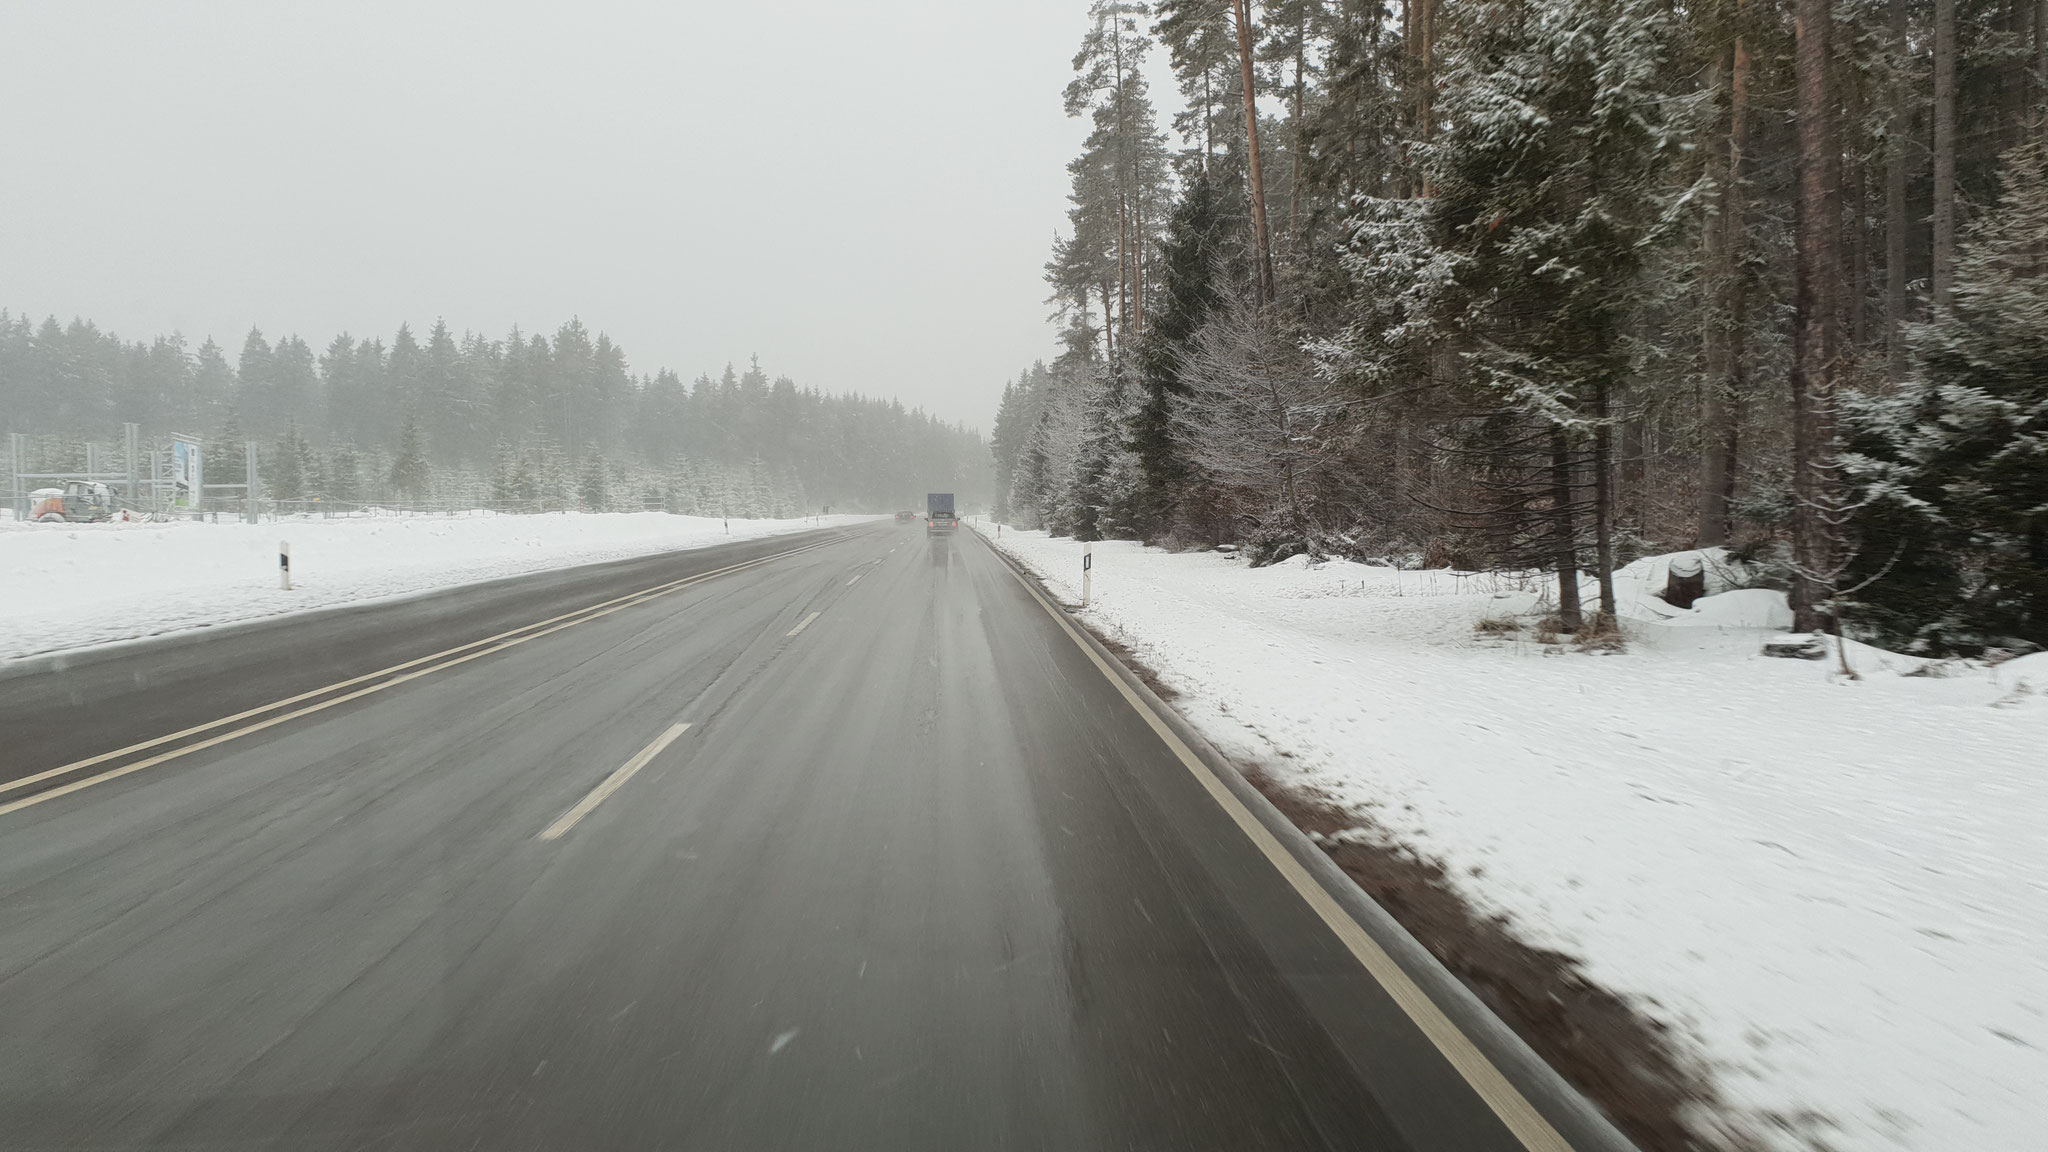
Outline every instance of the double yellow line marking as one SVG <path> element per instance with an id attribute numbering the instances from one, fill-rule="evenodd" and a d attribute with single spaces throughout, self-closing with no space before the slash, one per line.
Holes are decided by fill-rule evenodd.
<path id="1" fill-rule="evenodd" d="M 283 709 L 292 710 L 0 805 L 1 816 L 72 793 L 441 671 L 716 578 L 836 543 L 836 538 L 809 544 L 655 586 L 313 690 L 186 729 L 0 784 L 0 794 L 16 791 Z"/>

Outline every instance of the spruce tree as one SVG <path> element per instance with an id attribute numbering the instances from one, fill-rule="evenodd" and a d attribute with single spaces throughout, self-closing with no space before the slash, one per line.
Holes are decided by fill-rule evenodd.
<path id="1" fill-rule="evenodd" d="M 1139 349 L 1138 360 L 1143 392 L 1131 419 L 1130 443 L 1141 480 L 1132 500 L 1132 519 L 1139 535 L 1149 538 L 1166 528 L 1176 494 L 1192 480 L 1185 452 L 1173 436 L 1173 411 L 1189 392 L 1182 371 L 1196 335 L 1220 300 L 1229 229 L 1210 181 L 1198 178 L 1176 205 L 1160 250 L 1160 298 L 1153 326 Z"/>
<path id="2" fill-rule="evenodd" d="M 269 466 L 263 483 L 268 495 L 277 500 L 299 500 L 305 495 L 303 469 L 304 457 L 295 422 L 288 422 L 286 431 L 269 455 Z"/>
<path id="3" fill-rule="evenodd" d="M 1955 281 L 1950 306 L 1910 333 L 1918 369 L 1900 394 L 1861 399 L 1849 412 L 1846 469 L 1865 495 L 1856 524 L 1859 545 L 1845 584 L 1871 583 L 1858 597 L 1859 612 L 1885 636 L 1937 651 L 2017 643 L 2048 646 L 2048 151 L 2036 133 L 2008 153 L 1999 205 L 1970 223 L 1955 261 Z"/>
<path id="4" fill-rule="evenodd" d="M 1504 408 L 1525 427 L 1509 428 L 1496 417 L 1480 425 L 1495 487 L 1490 519 L 1502 563 L 1545 559 L 1558 573 L 1561 617 L 1575 629 L 1583 522 L 1590 518 L 1602 613 L 1612 618 L 1611 479 L 1613 404 L 1634 369 L 1628 333 L 1645 249 L 1657 239 L 1665 201 L 1664 166 L 1679 150 L 1660 86 L 1672 15 L 1652 0 L 1557 0 L 1506 22 L 1476 11 L 1461 25 L 1443 102 L 1444 135 L 1432 154 L 1428 175 L 1436 193 L 1417 209 L 1431 252 L 1392 254 L 1413 266 L 1408 288 L 1415 309 L 1458 356 L 1456 377 L 1476 387 L 1475 408 Z M 1444 348 L 1432 340 L 1418 355 L 1440 367 Z"/>
<path id="5" fill-rule="evenodd" d="M 598 513 L 609 511 L 610 499 L 610 488 L 606 465 L 602 457 L 594 452 L 586 457 L 580 476 L 578 487 L 579 504 L 584 512 Z"/>
<path id="6" fill-rule="evenodd" d="M 335 447 L 330 455 L 327 470 L 328 490 L 326 495 L 337 501 L 351 503 L 361 501 L 364 496 L 361 484 L 361 464 L 359 456 L 353 444 L 345 442 Z"/>
<path id="7" fill-rule="evenodd" d="M 494 451 L 490 482 L 490 497 L 493 507 L 501 511 L 509 511 L 515 502 L 514 487 L 514 451 L 509 445 L 500 442 Z"/>
<path id="8" fill-rule="evenodd" d="M 393 463 L 389 478 L 392 489 L 413 504 L 423 504 L 431 478 L 430 466 L 427 461 L 417 420 L 410 413 L 406 419 L 400 439 L 397 455 Z"/>

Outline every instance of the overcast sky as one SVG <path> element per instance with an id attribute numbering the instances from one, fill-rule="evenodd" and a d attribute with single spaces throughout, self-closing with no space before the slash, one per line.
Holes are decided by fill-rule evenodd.
<path id="1" fill-rule="evenodd" d="M 295 331 L 319 346 L 338 330 L 387 338 L 401 320 L 502 334 L 514 323 L 548 332 L 573 314 L 622 343 L 636 373 L 672 366 L 687 377 L 759 354 L 766 369 L 826 390 L 889 395 L 987 430 L 1004 380 L 1053 349 L 1040 270 L 1065 207 L 1066 171 L 1086 126 L 1063 116 L 1059 96 L 1085 22 L 1086 0 L 821 0 L 345 3 L 0 1 L 0 306 L 35 316 L 87 317 L 131 340 L 175 329 L 236 351 L 252 323 L 272 337 Z"/>

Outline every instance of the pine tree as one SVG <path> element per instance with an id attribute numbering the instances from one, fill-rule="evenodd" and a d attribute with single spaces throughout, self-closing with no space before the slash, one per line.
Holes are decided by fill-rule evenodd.
<path id="1" fill-rule="evenodd" d="M 298 463 L 302 495 L 309 498 L 325 497 L 327 490 L 327 476 L 320 457 L 309 441 L 294 428 L 292 432 L 293 454 Z"/>
<path id="2" fill-rule="evenodd" d="M 303 445 L 299 437 L 295 422 L 288 422 L 285 434 L 279 440 L 270 456 L 269 466 L 266 470 L 265 485 L 271 498 L 281 500 L 298 500 L 305 496 L 303 467 L 304 461 Z"/>
<path id="3" fill-rule="evenodd" d="M 1199 179 L 1188 188 L 1173 212 L 1160 253 L 1160 297 L 1156 323 L 1138 352 L 1143 395 L 1131 419 L 1130 442 L 1143 483 L 1134 497 L 1133 514 L 1139 536 L 1150 536 L 1166 528 L 1176 493 L 1192 480 L 1186 455 L 1173 432 L 1173 412 L 1189 391 L 1182 373 L 1199 331 L 1222 299 L 1223 262 L 1229 257 L 1228 226 L 1215 191 L 1207 179 Z"/>
<path id="4" fill-rule="evenodd" d="M 601 513 L 610 511 L 610 487 L 605 460 L 597 453 L 590 453 L 585 459 L 578 485 L 579 504 L 584 512 Z"/>
<path id="5" fill-rule="evenodd" d="M 242 425 L 235 411 L 231 407 L 222 412 L 220 424 L 208 448 L 209 459 L 219 461 L 228 458 L 224 454 L 240 451 L 245 441 Z"/>
<path id="6" fill-rule="evenodd" d="M 514 451 L 510 445 L 500 442 L 494 452 L 490 482 L 490 497 L 493 508 L 502 511 L 510 511 L 516 502 L 514 487 Z"/>
<path id="7" fill-rule="evenodd" d="M 361 464 L 359 456 L 353 444 L 344 442 L 334 448 L 330 455 L 327 469 L 328 495 L 336 501 L 352 503 L 361 501 L 365 495 L 361 483 Z"/>
<path id="8" fill-rule="evenodd" d="M 1810 632 L 1821 628 L 1824 607 L 1833 590 L 1835 565 L 1834 416 L 1839 382 L 1844 373 L 1840 327 L 1841 247 L 1840 157 L 1831 32 L 1834 16 L 1832 0 L 1798 0 L 1796 7 L 1796 113 L 1798 136 L 1798 172 L 1796 202 L 1794 361 L 1789 376 L 1792 397 L 1793 491 L 1791 534 L 1794 573 L 1790 598 L 1796 628 Z"/>
<path id="9" fill-rule="evenodd" d="M 1101 295 L 1106 358 L 1113 360 L 1144 331 L 1150 251 L 1166 209 L 1169 172 L 1163 136 L 1159 133 L 1143 70 L 1152 42 L 1136 25 L 1144 6 L 1120 0 L 1095 0 L 1090 9 L 1091 26 L 1074 61 L 1075 76 L 1064 93 L 1068 116 L 1088 116 L 1093 126 L 1081 156 L 1070 164 L 1073 237 L 1058 245 L 1047 273 L 1058 298 L 1085 317 L 1091 290 Z"/>
<path id="10" fill-rule="evenodd" d="M 1372 237 L 1353 258 L 1361 289 L 1392 288 L 1376 305 L 1383 315 L 1352 326 L 1358 341 L 1326 358 L 1369 381 L 1404 363 L 1476 387 L 1471 447 L 1492 479 L 1488 525 L 1501 563 L 1545 561 L 1557 571 L 1561 617 L 1568 631 L 1579 626 L 1578 585 L 1584 524 L 1589 518 L 1602 614 L 1611 620 L 1613 403 L 1633 371 L 1628 330 L 1645 248 L 1656 240 L 1663 215 L 1664 167 L 1678 146 L 1659 86 L 1671 17 L 1651 0 L 1561 0 L 1504 22 L 1479 11 L 1457 28 L 1442 106 L 1443 130 L 1427 172 L 1436 194 L 1419 203 L 1378 206 L 1352 223 L 1353 234 Z M 1458 355 L 1455 370 L 1443 363 L 1447 347 Z"/>
<path id="11" fill-rule="evenodd" d="M 1254 60 L 1259 33 L 1252 25 L 1251 0 L 1232 0 L 1232 21 L 1239 50 L 1243 109 L 1246 126 L 1246 146 L 1253 229 L 1254 282 L 1259 303 L 1271 302 L 1275 291 L 1272 248 L 1263 175 L 1263 157 L 1257 129 L 1258 121 Z"/>
<path id="12" fill-rule="evenodd" d="M 541 481 L 526 453 L 520 452 L 514 456 L 508 485 L 510 498 L 519 509 L 526 511 L 540 511 Z"/>
<path id="13" fill-rule="evenodd" d="M 1907 388 L 1896 394 L 1862 398 L 1850 408 L 1847 471 L 1862 489 L 1864 502 L 1856 521 L 1859 546 L 1844 583 L 1872 582 L 1859 596 L 1858 614 L 1886 637 L 1937 651 L 2017 642 L 2048 647 L 2048 148 L 2036 134 L 2008 153 L 2000 203 L 1966 227 L 1949 307 L 1911 332 L 1918 368 Z"/>
<path id="14" fill-rule="evenodd" d="M 252 327 L 245 338 L 236 373 L 236 388 L 232 403 L 254 434 L 260 436 L 273 430 L 272 419 L 282 422 L 275 400 L 276 384 L 273 378 L 273 355 L 271 347 L 257 328 Z"/>
<path id="15" fill-rule="evenodd" d="M 413 504 L 423 504 L 431 479 L 431 470 L 426 458 L 417 420 L 412 415 L 407 415 L 396 456 L 389 475 L 389 482 L 394 491 Z"/>

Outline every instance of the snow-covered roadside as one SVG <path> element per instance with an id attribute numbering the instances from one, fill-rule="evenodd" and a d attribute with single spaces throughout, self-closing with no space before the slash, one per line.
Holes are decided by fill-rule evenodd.
<path id="1" fill-rule="evenodd" d="M 1900 675 L 1922 663 L 1851 646 L 1860 682 L 1830 678 L 1832 664 L 1761 657 L 1758 648 L 1783 608 L 1773 592 L 1731 592 L 1667 623 L 1645 622 L 1670 610 L 1636 603 L 1627 655 L 1554 654 L 1527 635 L 1483 636 L 1475 623 L 1527 610 L 1535 595 L 1489 578 L 1301 560 L 1257 570 L 1217 553 L 1172 554 L 1126 542 L 1096 542 L 1089 621 L 1130 647 L 1181 695 L 1175 703 L 1218 747 L 1299 777 L 1369 816 L 1411 846 L 1442 859 L 1470 901 L 1509 914 L 1525 937 L 1584 956 L 1590 976 L 1693 1032 L 1721 1073 L 1721 1092 L 1752 1120 L 1820 1113 L 1829 1124 L 1814 1132 L 1835 1149 L 2037 1149 L 2048 1124 L 2048 653 L 1948 679 Z M 1005 528 L 997 544 L 1078 601 L 1081 544 Z M 1624 601 L 1662 582 L 1648 563 L 1621 579 Z"/>
<path id="2" fill-rule="evenodd" d="M 730 521 L 708 518 L 650 512 L 621 514 L 475 515 L 428 517 L 289 518 L 260 524 L 179 522 L 48 525 L 0 521 L 0 661 L 41 653 L 440 588 L 547 569 L 871 520 L 863 516 Z M 293 590 L 278 589 L 277 546 L 281 539 L 291 545 Z"/>

